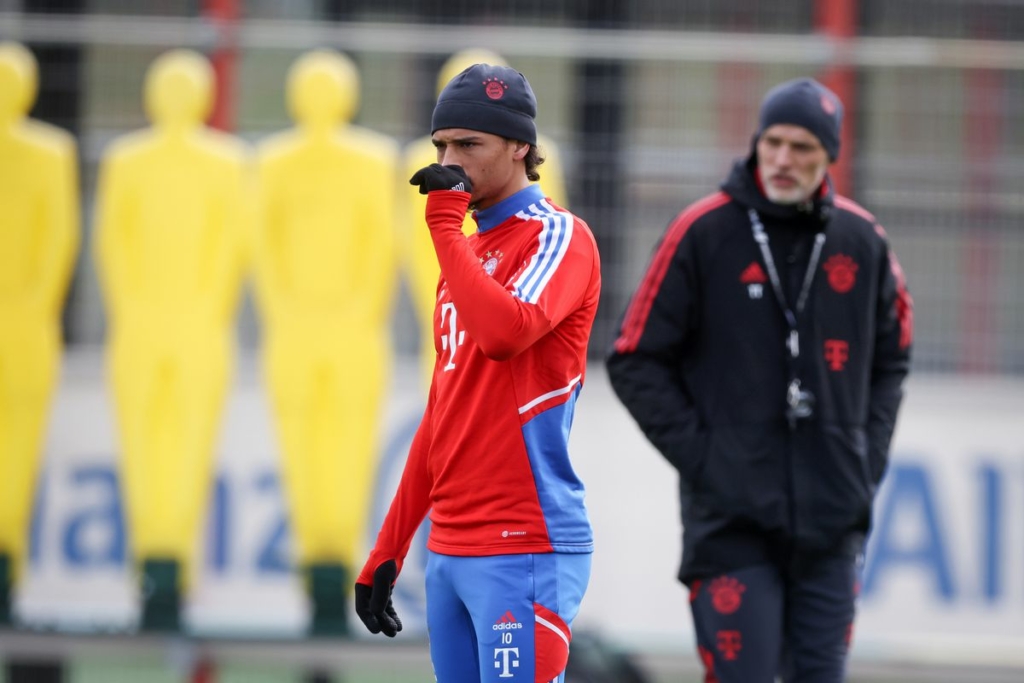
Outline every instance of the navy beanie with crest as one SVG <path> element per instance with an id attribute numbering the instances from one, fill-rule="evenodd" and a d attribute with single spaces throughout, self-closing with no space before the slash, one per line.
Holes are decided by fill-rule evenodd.
<path id="1" fill-rule="evenodd" d="M 444 88 L 440 94 L 432 116 L 431 133 L 448 128 L 461 128 L 483 132 L 536 145 L 536 131 L 535 120 L 537 109 L 535 96 L 526 78 L 512 67 L 476 64 L 469 67 L 453 78 Z"/>
<path id="2" fill-rule="evenodd" d="M 843 113 L 842 103 L 834 93 L 817 81 L 809 78 L 801 78 L 782 83 L 769 91 L 761 104 L 758 137 L 762 135 L 767 128 L 777 124 L 788 124 L 800 126 L 807 129 L 817 137 L 832 161 L 837 160 L 840 149 L 840 132 Z"/>

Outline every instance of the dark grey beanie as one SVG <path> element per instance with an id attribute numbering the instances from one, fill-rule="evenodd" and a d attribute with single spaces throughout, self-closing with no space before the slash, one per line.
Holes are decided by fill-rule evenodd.
<path id="1" fill-rule="evenodd" d="M 775 87 L 767 93 L 761 105 L 758 138 L 769 127 L 776 124 L 788 124 L 800 126 L 807 129 L 817 137 L 833 162 L 837 159 L 840 151 L 840 133 L 843 110 L 843 105 L 834 93 L 817 81 L 809 78 L 803 78 L 785 82 Z"/>
<path id="2" fill-rule="evenodd" d="M 527 80 L 521 73 L 509 67 L 475 63 L 453 78 L 444 88 L 440 94 L 432 116 L 431 133 L 448 128 L 462 128 L 484 132 L 536 145 L 536 133 L 535 120 L 537 108 L 535 96 Z"/>

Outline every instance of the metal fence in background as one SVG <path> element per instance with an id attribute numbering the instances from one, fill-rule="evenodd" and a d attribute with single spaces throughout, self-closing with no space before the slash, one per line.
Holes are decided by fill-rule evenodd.
<path id="1" fill-rule="evenodd" d="M 592 343 L 594 357 L 600 356 L 663 228 L 683 206 L 716 189 L 732 159 L 748 151 L 761 95 L 776 82 L 801 75 L 816 76 L 838 89 L 849 111 L 839 174 L 840 189 L 881 218 L 903 265 L 916 303 L 916 371 L 1024 374 L 1024 117 L 1024 0 L 812 0 L 783 4 L 757 0 L 687 1 L 475 0 L 0 0 L 0 38 L 25 41 L 41 59 L 41 89 L 35 115 L 73 130 L 81 144 L 86 238 L 66 316 L 69 343 L 100 344 L 104 326 L 88 239 L 96 165 L 110 139 L 146 124 L 141 105 L 141 85 L 147 65 L 165 48 L 185 46 L 227 59 L 218 73 L 229 95 L 218 121 L 252 142 L 289 125 L 283 95 L 284 77 L 292 61 L 307 48 L 330 46 L 348 53 L 359 66 L 363 87 L 358 122 L 406 142 L 426 133 L 439 66 L 452 51 L 482 45 L 497 51 L 528 76 L 540 100 L 539 127 L 556 142 L 567 171 L 571 208 L 590 223 L 599 239 L 605 271 L 605 291 Z M 409 311 L 399 305 L 395 325 L 399 349 L 411 352 L 416 334 Z M 249 307 L 241 319 L 242 342 L 259 344 L 259 327 Z"/>

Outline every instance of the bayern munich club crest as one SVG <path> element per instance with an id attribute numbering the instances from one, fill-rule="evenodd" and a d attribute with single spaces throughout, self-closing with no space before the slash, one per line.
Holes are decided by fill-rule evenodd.
<path id="1" fill-rule="evenodd" d="M 491 77 L 483 81 L 486 96 L 493 100 L 499 100 L 502 98 L 509 86 L 501 79 L 495 77 Z"/>
<path id="2" fill-rule="evenodd" d="M 492 251 L 488 251 L 479 259 L 482 264 L 484 270 L 489 276 L 493 276 L 498 264 L 503 256 L 503 253 L 499 250 L 494 250 Z"/>
<path id="3" fill-rule="evenodd" d="M 859 268 L 856 262 L 850 257 L 843 254 L 835 254 L 828 259 L 823 265 L 823 269 L 828 273 L 828 281 L 833 290 L 841 294 L 849 292 L 855 284 L 856 280 L 856 274 Z"/>
<path id="4" fill-rule="evenodd" d="M 836 105 L 830 96 L 826 94 L 822 94 L 820 100 L 820 104 L 823 111 L 830 116 L 835 114 L 836 110 Z"/>
<path id="5" fill-rule="evenodd" d="M 721 614 L 726 615 L 736 612 L 742 604 L 742 593 L 746 591 L 746 586 L 734 577 L 723 576 L 712 581 L 708 587 L 714 609 Z"/>

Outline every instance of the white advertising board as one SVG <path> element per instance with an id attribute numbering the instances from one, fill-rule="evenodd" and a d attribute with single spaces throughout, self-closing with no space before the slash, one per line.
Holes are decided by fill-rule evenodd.
<path id="1" fill-rule="evenodd" d="M 917 376 L 911 380 L 895 440 L 891 466 L 877 501 L 875 526 L 865 564 L 854 657 L 1024 665 L 1024 381 Z M 137 615 L 117 473 L 116 434 L 97 352 L 70 353 L 52 410 L 44 466 L 34 518 L 29 573 L 15 600 L 19 617 L 29 624 L 76 629 L 124 630 L 133 628 Z M 693 641 L 685 589 L 675 581 L 681 542 L 675 472 L 647 443 L 612 394 L 601 365 L 592 365 L 578 406 L 572 441 L 574 462 L 587 487 L 596 543 L 592 580 L 577 623 L 634 647 L 656 650 L 690 651 Z M 274 428 L 254 361 L 242 362 L 225 417 L 207 529 L 202 545 L 202 569 L 186 609 L 186 624 L 195 633 L 294 637 L 303 633 L 309 610 L 290 562 L 290 542 L 279 480 Z M 377 529 L 388 504 L 423 404 L 415 369 L 402 365 L 381 425 L 382 445 L 371 528 Z M 412 632 L 423 632 L 422 529 L 396 590 L 398 609 Z"/>

